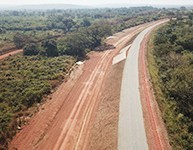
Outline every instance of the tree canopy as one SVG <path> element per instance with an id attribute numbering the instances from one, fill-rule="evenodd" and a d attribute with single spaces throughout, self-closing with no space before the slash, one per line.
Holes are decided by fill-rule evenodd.
<path id="1" fill-rule="evenodd" d="M 35 55 L 37 55 L 39 52 L 39 50 L 36 44 L 34 43 L 30 43 L 26 45 L 25 45 L 24 49 L 24 53 L 23 51 L 24 55 L 30 56 Z"/>
<path id="2" fill-rule="evenodd" d="M 165 119 L 167 119 L 166 124 L 168 128 L 169 135 L 171 138 L 172 146 L 176 149 L 193 149 L 193 104 L 193 29 L 193 20 L 185 18 L 186 19 L 179 19 L 175 21 L 171 21 L 169 24 L 159 29 L 155 37 L 154 44 L 155 45 L 154 50 L 154 55 L 157 63 L 159 76 L 162 84 L 161 88 L 163 92 L 166 96 L 167 102 L 173 109 L 175 117 L 165 116 Z"/>
<path id="3" fill-rule="evenodd" d="M 43 48 L 44 50 L 45 48 L 45 52 L 46 56 L 51 57 L 59 56 L 58 55 L 57 43 L 53 40 L 46 40 L 44 41 L 43 41 L 41 45 Z"/>

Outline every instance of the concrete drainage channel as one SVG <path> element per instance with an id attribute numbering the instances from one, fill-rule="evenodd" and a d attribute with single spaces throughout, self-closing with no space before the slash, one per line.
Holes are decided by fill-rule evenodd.
<path id="1" fill-rule="evenodd" d="M 126 59 L 127 53 L 127 52 L 131 46 L 132 45 L 129 45 L 127 46 L 120 51 L 118 55 L 113 58 L 112 65 L 114 65 Z"/>

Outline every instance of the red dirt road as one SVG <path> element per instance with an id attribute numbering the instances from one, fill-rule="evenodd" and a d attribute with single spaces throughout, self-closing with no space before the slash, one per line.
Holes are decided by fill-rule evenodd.
<path id="1" fill-rule="evenodd" d="M 53 94 L 51 100 L 48 100 L 45 104 L 40 107 L 40 111 L 29 121 L 28 125 L 24 126 L 22 130 L 17 134 L 13 140 L 9 145 L 9 149 L 28 150 L 32 150 L 36 149 L 43 150 L 60 150 L 68 149 L 66 150 L 77 149 L 85 149 L 88 144 L 90 136 L 91 129 L 95 118 L 95 113 L 97 109 L 99 101 L 100 103 L 102 90 L 105 83 L 105 80 L 108 68 L 111 66 L 113 57 L 118 53 L 120 49 L 124 47 L 131 39 L 134 36 L 150 24 L 146 24 L 131 29 L 127 31 L 125 31 L 114 39 L 107 41 L 109 43 L 114 43 L 117 48 L 113 50 L 110 50 L 102 52 L 93 52 L 89 54 L 90 59 L 86 61 L 84 65 L 78 67 L 73 71 L 69 80 L 61 85 Z"/>
<path id="2" fill-rule="evenodd" d="M 57 149 L 73 149 L 82 148 L 88 140 L 87 139 L 87 128 L 89 127 L 89 123 L 92 118 L 92 113 L 95 108 L 100 92 L 101 85 L 102 85 L 105 72 L 111 61 L 113 54 L 112 50 L 99 53 L 93 52 L 90 56 L 91 58 L 85 63 L 82 74 L 76 82 L 72 89 L 69 92 L 64 85 L 59 92 L 53 95 L 54 101 L 62 101 L 63 99 L 62 105 L 59 109 L 55 108 L 53 115 L 55 115 L 55 117 L 51 119 L 47 118 L 49 127 L 41 126 L 47 123 L 40 120 L 43 116 L 39 113 L 30 121 L 28 126 L 21 131 L 11 143 L 10 148 L 15 148 L 23 150 L 30 149 L 44 149 L 48 150 Z M 51 120 L 53 123 L 49 124 Z M 42 132 L 39 135 L 38 132 Z M 40 130 L 44 129 L 44 131 Z M 57 113 L 57 115 L 54 114 Z M 45 120 L 45 118 L 42 119 Z"/>
<path id="3" fill-rule="evenodd" d="M 139 69 L 140 79 L 140 88 L 141 100 L 144 114 L 146 131 L 147 139 L 149 147 L 150 150 L 170 150 L 172 149 L 169 143 L 167 132 L 162 119 L 161 116 L 161 114 L 157 103 L 155 99 L 152 87 L 150 80 L 150 76 L 149 76 L 146 57 L 147 53 L 147 43 L 149 39 L 151 31 L 146 35 L 146 36 L 141 44 L 141 49 L 139 55 L 139 65 L 140 71 Z"/>
<path id="4" fill-rule="evenodd" d="M 87 136 L 88 129 L 93 115 L 92 116 L 93 111 L 97 105 L 98 101 L 97 97 L 99 96 L 105 73 L 108 66 L 111 60 L 112 56 L 112 51 L 104 51 L 106 52 L 98 53 L 95 61 L 88 61 L 86 62 L 83 74 L 78 81 L 66 99 L 64 104 L 61 109 L 66 111 L 60 111 L 55 119 L 46 135 L 43 139 L 41 143 L 37 147 L 37 149 L 51 149 L 55 149 L 59 150 L 68 149 L 83 149 L 87 141 L 88 141 Z M 60 127 L 62 128 L 55 128 Z M 90 76 L 87 75 L 90 74 Z M 98 61 L 97 59 L 98 56 Z"/>
<path id="5" fill-rule="evenodd" d="M 0 55 L 0 60 L 12 55 L 14 55 L 23 51 L 22 49 L 18 49 L 20 50 L 16 50 L 2 55 Z"/>

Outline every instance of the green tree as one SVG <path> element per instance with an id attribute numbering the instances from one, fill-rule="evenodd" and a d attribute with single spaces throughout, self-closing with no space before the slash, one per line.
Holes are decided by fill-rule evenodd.
<path id="1" fill-rule="evenodd" d="M 10 133 L 9 126 L 12 120 L 12 116 L 11 109 L 8 105 L 4 103 L 0 103 L 0 147 L 1 149 L 1 144 L 4 145 L 6 144 L 6 141 L 9 136 Z"/>
<path id="2" fill-rule="evenodd" d="M 62 21 L 63 25 L 63 29 L 64 33 L 65 33 L 69 32 L 72 27 L 76 24 L 73 20 L 68 18 L 69 19 L 65 19 Z"/>
<path id="3" fill-rule="evenodd" d="M 112 34 L 111 26 L 110 26 L 108 22 L 104 21 L 99 21 L 101 22 L 98 22 L 94 24 L 91 26 L 90 27 L 88 31 L 89 32 L 88 34 L 92 40 L 93 41 L 92 46 L 93 48 L 99 46 L 101 44 L 102 38 L 103 38 Z"/>
<path id="4" fill-rule="evenodd" d="M 85 51 L 86 45 L 84 35 L 79 33 L 71 33 L 73 34 L 69 34 L 66 38 L 61 41 L 60 40 L 59 48 L 60 52 L 62 52 L 64 54 L 80 57 L 85 57 Z"/>
<path id="5" fill-rule="evenodd" d="M 91 25 L 91 22 L 88 20 L 90 19 L 84 18 L 81 24 L 83 25 L 81 26 L 87 27 Z"/>
<path id="6" fill-rule="evenodd" d="M 170 93 L 171 97 L 172 97 L 178 102 L 180 110 L 187 116 L 191 117 L 191 115 L 193 111 L 193 74 L 193 65 L 187 65 L 185 66 L 181 66 L 176 68 L 171 74 L 171 80 L 167 83 L 168 89 L 168 90 Z"/>
<path id="7" fill-rule="evenodd" d="M 44 41 L 43 41 L 41 45 L 42 45 L 42 46 L 45 51 L 46 56 L 51 57 L 59 56 L 58 55 L 57 43 L 53 40 L 46 40 Z"/>
<path id="8" fill-rule="evenodd" d="M 13 37 L 14 44 L 15 44 L 17 48 L 24 48 L 22 47 L 28 43 L 30 43 L 34 41 L 29 37 L 26 35 L 20 33 L 16 33 Z"/>
<path id="9" fill-rule="evenodd" d="M 30 56 L 35 55 L 37 55 L 39 52 L 38 46 L 34 43 L 29 43 L 31 44 L 27 44 L 24 48 L 24 53 L 23 51 L 24 55 Z"/>

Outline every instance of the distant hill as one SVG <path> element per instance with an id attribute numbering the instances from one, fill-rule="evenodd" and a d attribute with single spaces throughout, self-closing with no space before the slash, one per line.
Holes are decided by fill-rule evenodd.
<path id="1" fill-rule="evenodd" d="M 30 10 L 43 10 L 58 9 L 80 9 L 93 8 L 89 6 L 80 5 L 66 4 L 39 4 L 37 5 L 29 5 L 13 6 L 0 6 L 0 10 L 21 10 L 25 9 Z"/>
<path id="2" fill-rule="evenodd" d="M 60 9 L 85 9 L 102 8 L 115 8 L 128 7 L 126 8 L 133 7 L 137 7 L 146 6 L 144 5 L 138 5 L 122 4 L 111 4 L 95 5 L 82 5 L 66 4 L 39 4 L 35 5 L 35 4 L 33 5 L 28 5 L 14 6 L 10 6 L 6 5 L 8 6 L 3 5 L 5 6 L 0 5 L 0 10 L 43 10 Z"/>
<path id="3" fill-rule="evenodd" d="M 111 4 L 95 5 L 82 5 L 66 4 L 39 4 L 35 5 L 35 4 L 33 5 L 29 5 L 13 6 L 0 5 L 0 10 L 43 10 L 60 9 L 84 9 L 101 8 L 115 8 L 128 7 L 126 8 L 133 7 L 150 6 L 150 5 L 144 5 L 140 4 L 133 5 L 127 4 Z M 160 8 L 166 7 L 164 8 L 178 8 L 182 6 L 174 5 L 152 5 L 151 6 L 155 7 Z"/>
<path id="4" fill-rule="evenodd" d="M 28 5 L 20 6 L 20 8 L 25 9 L 45 9 L 43 10 L 48 9 L 78 9 L 89 8 L 89 6 L 80 5 L 66 4 L 42 4 L 40 5 Z"/>
<path id="5" fill-rule="evenodd" d="M 138 4 L 134 5 L 128 4 L 124 3 L 126 4 L 122 3 L 123 4 L 119 3 L 121 4 L 106 4 L 93 6 L 91 7 L 98 8 L 119 8 L 126 7 L 127 8 L 132 7 L 136 7 L 147 6 L 145 5 Z"/>

